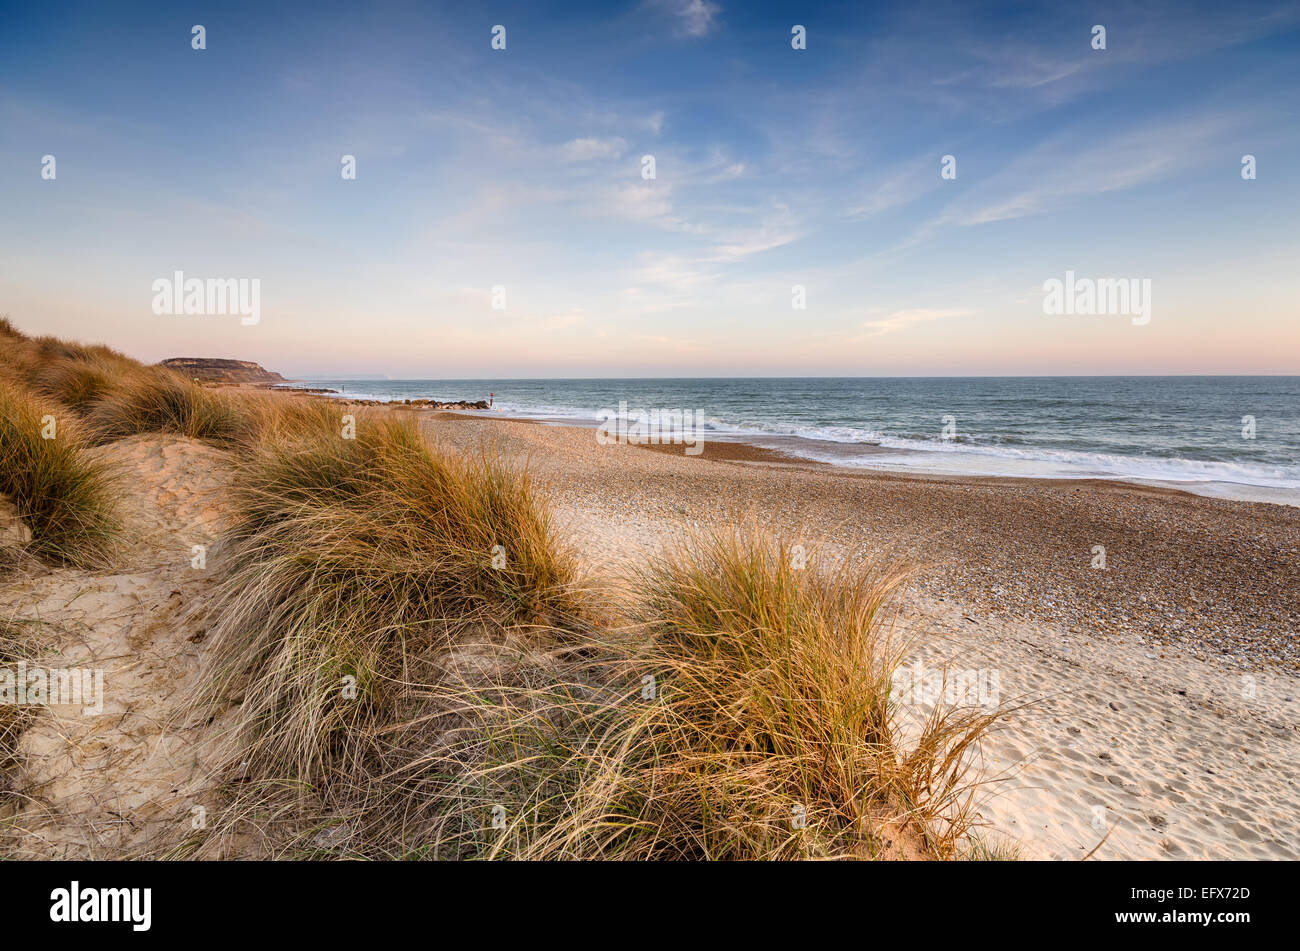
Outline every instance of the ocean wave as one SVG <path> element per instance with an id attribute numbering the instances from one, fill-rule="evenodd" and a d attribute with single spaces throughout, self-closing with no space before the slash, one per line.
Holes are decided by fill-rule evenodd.
<path id="1" fill-rule="evenodd" d="M 1176 482 L 1221 482 L 1300 491 L 1300 465 L 1270 464 L 1241 459 L 1198 459 L 1175 454 L 1193 447 L 1179 445 L 1165 448 L 1166 455 L 1152 455 L 1144 452 L 1124 453 L 1034 446 L 1028 434 L 958 432 L 956 439 L 945 439 L 939 431 L 891 433 L 850 425 L 814 424 L 766 419 L 739 421 L 706 416 L 700 421 L 704 432 L 739 439 L 776 440 L 784 450 L 810 460 L 856 467 L 932 470 L 987 475 L 1014 475 L 1047 478 L 1103 478 Z M 616 408 L 498 401 L 492 409 L 502 416 L 592 425 Z M 349 390 L 332 396 L 390 402 L 421 397 L 450 398 L 427 393 L 375 393 Z M 1056 433 L 1059 439 L 1073 438 L 1066 433 Z M 863 453 L 853 453 L 853 446 L 863 447 Z M 1039 439 L 1050 440 L 1054 434 L 1047 433 Z M 897 451 L 881 455 L 879 448 Z M 628 411 L 646 408 L 632 405 Z"/>
<path id="2" fill-rule="evenodd" d="M 1202 460 L 1066 450 L 1023 449 L 985 446 L 955 446 L 896 439 L 884 439 L 881 446 L 901 450 L 901 455 L 896 457 L 854 456 L 820 451 L 814 446 L 791 446 L 790 451 L 803 458 L 843 465 L 879 468 L 930 468 L 949 457 L 956 465 L 942 465 L 943 469 L 981 475 L 1017 475 L 1050 478 L 1097 478 L 1140 479 L 1173 482 L 1223 482 L 1274 488 L 1300 490 L 1300 466 L 1264 465 L 1252 462 Z"/>

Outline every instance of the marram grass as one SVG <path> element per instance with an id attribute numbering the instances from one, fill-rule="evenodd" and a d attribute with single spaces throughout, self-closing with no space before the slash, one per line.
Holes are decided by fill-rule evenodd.
<path id="1" fill-rule="evenodd" d="M 86 406 L 87 426 L 99 441 L 108 441 L 143 433 L 167 433 L 208 441 L 221 446 L 232 447 L 255 438 L 254 422 L 239 396 L 202 387 L 172 371 L 161 367 L 143 367 L 127 374 Z"/>
<path id="2" fill-rule="evenodd" d="M 906 732 L 889 687 L 906 645 L 893 638 L 885 607 L 903 575 L 850 564 L 831 570 L 799 569 L 791 551 L 757 529 L 726 529 L 696 536 L 635 574 L 627 593 L 638 637 L 625 637 L 622 661 L 602 692 L 591 690 L 592 675 L 505 694 L 466 734 L 482 731 L 483 758 L 455 782 L 463 812 L 482 815 L 494 808 L 510 818 L 499 832 L 468 820 L 458 823 L 477 853 L 494 858 L 739 859 L 953 857 L 969 829 L 974 745 L 997 718 L 991 711 L 937 708 Z"/>
<path id="3" fill-rule="evenodd" d="M 93 566 L 105 563 L 117 528 L 112 473 L 106 464 L 94 458 L 71 412 L 16 385 L 0 381 L 0 493 L 6 495 L 32 533 L 29 551 L 43 557 L 79 566 Z"/>
<path id="4" fill-rule="evenodd" d="M 283 637 L 259 626 L 260 650 L 248 651 L 247 629 L 225 628 L 226 644 L 257 663 L 226 666 L 225 690 L 247 684 L 238 718 L 254 734 L 230 754 L 257 793 L 243 792 L 229 815 L 264 830 L 313 813 L 317 819 L 281 848 L 294 857 L 601 859 L 750 859 L 955 857 L 969 828 L 972 753 L 996 715 L 978 710 L 936 710 L 905 734 L 889 690 L 904 645 L 893 640 L 884 607 L 902 576 L 849 566 L 832 571 L 797 570 L 790 552 L 758 531 L 723 532 L 692 539 L 604 594 L 624 608 L 617 620 L 609 603 L 588 609 L 606 626 L 534 626 L 528 638 L 508 637 L 500 606 L 479 615 L 476 643 L 497 642 L 490 661 L 443 636 L 461 624 L 388 584 L 381 591 L 408 599 L 401 635 L 359 645 L 352 614 L 340 626 L 333 597 L 324 611 L 295 607 Z M 332 700 L 336 678 L 343 671 L 369 671 L 365 690 L 376 698 L 348 708 Z M 317 797 L 298 815 L 267 793 L 276 786 Z M 316 577 L 326 566 L 304 559 L 297 569 Z M 314 619 L 308 628 L 292 626 L 305 612 Z M 422 638 L 420 617 L 436 619 Z M 347 571 L 367 563 L 349 556 Z"/>
<path id="5" fill-rule="evenodd" d="M 230 757 L 251 775 L 318 783 L 368 771 L 378 753 L 375 732 L 399 721 L 415 689 L 410 672 L 445 654 L 460 636 L 480 630 L 551 631 L 575 612 L 573 557 L 557 544 L 527 477 L 488 456 L 464 458 L 429 446 L 413 421 L 361 415 L 353 439 L 342 438 L 339 428 L 311 428 L 263 441 L 240 462 L 231 492 L 235 525 L 226 540 L 226 573 L 212 607 L 215 665 L 207 696 L 240 695 Z"/>

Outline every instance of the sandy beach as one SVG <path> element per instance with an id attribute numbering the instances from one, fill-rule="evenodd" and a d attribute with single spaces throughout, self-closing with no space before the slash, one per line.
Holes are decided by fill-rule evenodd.
<path id="1" fill-rule="evenodd" d="M 1285 506 L 1209 499 L 1171 490 L 1097 481 L 943 479 L 877 474 L 795 462 L 738 443 L 710 443 L 699 457 L 687 457 L 680 446 L 598 445 L 592 430 L 445 414 L 429 419 L 429 432 L 463 447 L 490 444 L 528 464 L 545 486 L 574 544 L 594 568 L 611 568 L 679 538 L 685 528 L 710 519 L 757 518 L 792 541 L 821 546 L 827 556 L 903 558 L 918 568 L 902 609 L 902 624 L 919 639 L 916 657 L 929 664 L 999 671 L 1002 697 L 1034 701 L 1005 724 L 987 745 L 986 770 L 1004 780 L 991 784 L 981 809 L 993 832 L 1013 837 L 1031 857 L 1068 859 L 1091 854 L 1108 859 L 1300 857 L 1300 684 L 1295 634 L 1300 618 L 1300 510 Z M 1107 569 L 1090 568 L 1097 543 L 1107 549 Z"/>
<path id="2" fill-rule="evenodd" d="M 1295 641 L 1300 510 L 1260 503 L 1231 502 L 1118 483 L 906 477 L 805 464 L 737 443 L 710 444 L 698 458 L 671 446 L 600 445 L 588 429 L 394 408 L 393 413 L 417 416 L 428 437 L 462 452 L 489 446 L 533 472 L 564 535 L 595 578 L 620 571 L 703 524 L 754 518 L 816 559 L 875 558 L 906 561 L 916 573 L 897 606 L 896 624 L 913 643 L 908 663 L 994 675 L 1000 703 L 1013 708 L 983 745 L 978 812 L 986 840 L 1011 843 L 1023 857 L 1053 859 L 1300 858 L 1300 741 L 1296 713 L 1300 687 Z M 45 664 L 104 668 L 108 716 L 83 718 L 76 710 L 51 707 L 21 737 L 26 764 L 5 832 L 8 851 L 20 857 L 108 857 L 153 854 L 212 793 L 214 777 L 197 744 L 201 732 L 178 723 L 177 712 L 204 664 L 206 631 L 184 607 L 208 596 L 211 575 L 191 568 L 193 545 L 213 546 L 223 527 L 222 497 L 231 476 L 226 452 L 177 435 L 139 435 L 95 449 L 123 474 L 130 545 L 109 573 L 27 565 L 0 583 L 0 612 L 41 627 L 55 640 Z M 1106 569 L 1092 567 L 1095 544 L 1106 548 Z"/>

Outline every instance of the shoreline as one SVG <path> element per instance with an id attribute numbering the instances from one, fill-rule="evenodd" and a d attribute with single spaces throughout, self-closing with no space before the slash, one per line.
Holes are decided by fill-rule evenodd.
<path id="1" fill-rule="evenodd" d="M 703 511 L 799 512 L 779 519 L 787 529 L 833 542 L 848 555 L 888 556 L 927 567 L 917 589 L 968 603 L 975 611 L 1023 622 L 1053 625 L 1073 634 L 1132 640 L 1160 653 L 1170 650 L 1244 669 L 1257 665 L 1300 673 L 1300 594 L 1293 581 L 1300 573 L 1300 509 L 1295 505 L 1194 493 L 1184 486 L 1106 479 L 988 476 L 840 466 L 806 459 L 740 439 L 706 440 L 701 455 L 687 457 L 681 444 L 597 444 L 595 427 L 487 412 L 435 409 L 384 401 L 373 408 L 414 415 L 458 442 L 461 434 L 505 448 L 533 466 L 573 504 L 618 525 L 627 521 L 611 510 L 607 495 L 651 503 L 661 517 L 687 518 L 691 506 L 663 503 L 673 492 L 693 487 Z M 1106 569 L 1092 568 L 1100 545 Z M 580 477 L 562 465 L 566 459 L 586 474 Z"/>
<path id="2" fill-rule="evenodd" d="M 1110 482 L 1181 492 L 1201 497 L 1272 504 L 1300 508 L 1300 488 L 1272 486 L 1218 479 L 1170 479 L 1118 473 L 987 472 L 980 469 L 1023 467 L 1025 460 L 992 454 L 935 449 L 906 449 L 862 443 L 843 443 L 790 434 L 708 431 L 698 440 L 708 454 L 711 447 L 743 445 L 746 450 L 714 449 L 716 459 L 722 453 L 737 459 L 740 453 L 749 453 L 751 462 L 831 467 L 843 471 L 871 471 L 928 478 L 1099 483 Z M 472 405 L 474 401 L 357 398 L 325 388 L 310 388 L 273 384 L 266 389 L 363 406 L 440 410 L 461 409 L 476 417 L 593 430 L 599 425 L 595 419 L 491 411 Z M 646 444 L 642 446 L 659 451 L 681 452 L 681 444 Z M 433 404 L 422 408 L 421 402 Z"/>
<path id="3" fill-rule="evenodd" d="M 1049 623 L 1083 634 L 1127 638 L 1205 659 L 1217 657 L 1237 666 L 1261 663 L 1300 672 L 1300 595 L 1293 582 L 1300 569 L 1300 508 L 1267 503 L 1210 498 L 1174 488 L 1101 480 L 967 477 L 843 468 L 788 459 L 741 443 L 710 443 L 700 457 L 685 457 L 680 446 L 598 445 L 590 430 L 457 412 L 422 413 L 431 432 L 460 444 L 491 443 L 532 466 L 544 484 L 574 507 L 615 526 L 667 517 L 700 521 L 758 513 L 773 526 L 809 539 L 829 541 L 849 555 L 886 556 L 927 567 L 919 585 L 941 597 L 968 601 L 979 611 L 1020 620 Z M 1095 546 L 1105 549 L 1106 568 L 1094 570 Z"/>

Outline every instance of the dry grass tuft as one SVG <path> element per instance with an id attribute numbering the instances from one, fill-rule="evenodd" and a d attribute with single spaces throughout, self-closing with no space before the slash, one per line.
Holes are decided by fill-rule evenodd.
<path id="1" fill-rule="evenodd" d="M 571 859 L 737 859 L 955 857 L 969 830 L 970 771 L 977 742 L 997 715 L 967 707 L 903 712 L 891 698 L 891 677 L 906 645 L 893 639 L 884 607 L 902 576 L 849 565 L 833 571 L 797 570 L 790 551 L 756 531 L 704 535 L 654 562 L 617 594 L 633 607 L 616 632 L 510 637 L 498 616 L 471 632 L 442 612 L 426 637 L 408 622 L 401 640 L 383 635 L 387 658 L 357 650 L 354 636 L 321 650 L 321 611 L 304 612 L 301 603 L 275 621 L 284 636 L 265 630 L 257 669 L 227 670 L 226 687 L 249 684 L 237 717 L 260 734 L 237 760 L 249 764 L 233 815 L 265 829 L 278 823 L 297 831 L 284 853 L 296 856 Z M 391 701 L 323 709 L 342 671 L 371 670 L 363 695 Z M 272 790 L 290 788 L 307 765 L 315 802 L 312 822 Z M 332 745 L 305 728 L 331 724 Z M 318 621 L 307 629 L 294 621 L 308 612 Z M 353 645 L 354 656 L 341 660 L 337 644 Z M 303 762 L 303 748 L 331 752 Z M 443 638 L 449 622 L 463 633 L 459 639 Z M 309 662 L 283 653 L 310 648 Z M 345 573 L 367 564 L 348 557 Z M 321 571 L 317 561 L 299 571 Z"/>
<path id="2" fill-rule="evenodd" d="M 17 386 L 0 381 L 0 492 L 8 497 L 33 535 L 28 548 L 37 555 L 79 566 L 103 565 L 117 527 L 110 470 L 88 453 L 88 445 L 71 414 Z M 53 438 L 43 438 L 52 426 Z"/>
<path id="3" fill-rule="evenodd" d="M 11 775 L 20 764 L 18 753 L 18 743 L 22 732 L 26 727 L 30 714 L 26 709 L 11 703 L 0 703 L 0 822 L 4 819 L 12 792 Z M 7 623 L 0 623 L 0 669 L 9 667 L 26 656 L 21 632 Z"/>
<path id="4" fill-rule="evenodd" d="M 85 414 L 95 402 L 113 392 L 129 374 L 138 370 L 140 364 L 121 358 L 94 353 L 81 357 L 64 357 L 37 364 L 30 374 L 33 388 L 38 392 L 59 402 L 80 414 Z"/>
<path id="5" fill-rule="evenodd" d="M 634 587 L 634 615 L 647 641 L 628 649 L 603 691 L 592 691 L 590 675 L 514 693 L 485 711 L 475 729 L 486 736 L 480 763 L 455 783 L 464 812 L 484 816 L 495 801 L 511 819 L 499 833 L 462 823 L 483 855 L 533 858 L 738 859 L 952 857 L 968 829 L 972 754 L 997 714 L 970 708 L 937 708 L 926 714 L 904 712 L 891 697 L 891 678 L 907 645 L 891 637 L 885 607 L 903 575 L 846 565 L 832 571 L 797 568 L 792 552 L 756 530 L 726 530 L 696 537 L 640 572 Z"/>
<path id="6" fill-rule="evenodd" d="M 256 423 L 237 396 L 204 388 L 172 371 L 158 367 L 143 367 L 126 376 L 89 405 L 87 415 L 89 428 L 101 442 L 144 433 L 167 433 L 208 441 L 221 446 L 232 447 L 256 439 Z"/>
<path id="7" fill-rule="evenodd" d="M 15 775 L 22 762 L 18 746 L 22 733 L 30 724 L 35 714 L 29 706 L 20 706 L 10 702 L 0 704 L 0 844 L 3 843 L 3 822 L 7 812 L 15 806 L 16 790 Z M 48 647 L 47 639 L 28 622 L 15 619 L 0 620 L 0 670 L 7 669 L 16 673 L 14 666 L 20 661 L 33 659 Z"/>
<path id="8" fill-rule="evenodd" d="M 413 684 L 460 639 L 487 630 L 523 636 L 571 623 L 579 606 L 573 591 L 575 573 L 572 558 L 556 542 L 527 477 L 489 457 L 463 458 L 430 448 L 413 422 L 360 416 L 355 439 L 342 439 L 338 429 L 307 430 L 288 440 L 266 438 L 239 467 L 232 498 L 237 523 L 225 543 L 228 569 L 212 608 L 214 669 L 203 703 L 222 697 L 239 697 L 227 758 L 240 776 L 258 782 L 308 784 L 323 792 L 382 772 L 386 731 L 410 712 Z"/>

